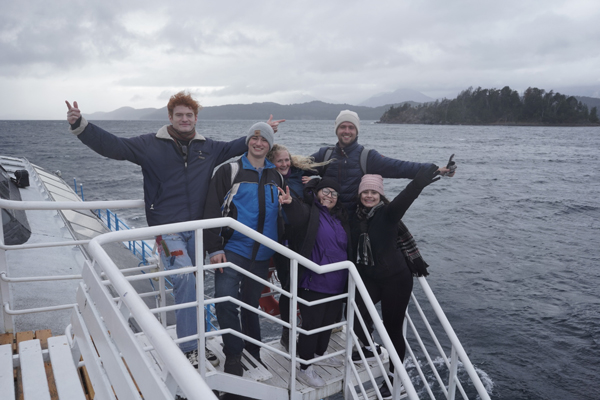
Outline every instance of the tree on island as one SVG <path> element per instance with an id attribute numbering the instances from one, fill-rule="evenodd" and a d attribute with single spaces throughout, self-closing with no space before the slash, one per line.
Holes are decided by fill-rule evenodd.
<path id="1" fill-rule="evenodd" d="M 496 89 L 469 88 L 461 92 L 456 99 L 449 100 L 445 99 L 423 104 L 413 107 L 407 103 L 398 107 L 393 106 L 381 116 L 380 122 L 385 123 L 445 124 L 513 124 L 548 125 L 591 125 L 599 123 L 596 106 L 590 111 L 587 106 L 574 97 L 530 87 L 522 95 L 506 86 L 500 90 Z"/>

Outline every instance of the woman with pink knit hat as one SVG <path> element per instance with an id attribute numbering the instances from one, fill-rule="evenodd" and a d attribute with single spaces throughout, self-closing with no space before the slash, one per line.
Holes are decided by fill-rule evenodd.
<path id="1" fill-rule="evenodd" d="M 426 266 L 401 219 L 407 210 L 425 187 L 439 179 L 438 167 L 434 165 L 422 166 L 415 177 L 400 194 L 390 202 L 384 195 L 383 178 L 379 175 L 366 174 L 362 177 L 358 192 L 358 207 L 351 221 L 351 232 L 353 252 L 353 259 L 370 296 L 374 303 L 381 302 L 381 307 L 383 323 L 401 360 L 404 360 L 405 348 L 402 325 L 413 287 L 413 274 L 419 276 L 427 275 Z M 374 349 L 369 346 L 369 341 L 358 320 L 355 318 L 354 331 L 363 344 L 362 351 L 367 361 L 374 358 L 374 352 L 381 353 L 379 346 Z M 361 298 L 357 295 L 358 308 L 371 335 L 373 330 L 372 323 Z M 379 390 L 384 399 L 392 397 L 392 391 L 385 380 Z M 357 350 L 352 357 L 355 362 L 362 362 L 361 356 Z M 389 380 L 393 384 L 394 366 L 390 363 Z"/>

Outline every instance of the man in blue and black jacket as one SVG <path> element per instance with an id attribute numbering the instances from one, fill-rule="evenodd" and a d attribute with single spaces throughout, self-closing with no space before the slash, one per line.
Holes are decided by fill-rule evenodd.
<path id="1" fill-rule="evenodd" d="M 204 213 L 205 218 L 231 217 L 256 231 L 276 241 L 278 240 L 283 227 L 280 209 L 278 187 L 284 188 L 284 179 L 272 163 L 265 158 L 273 143 L 273 130 L 267 123 L 261 122 L 251 126 L 246 141 L 249 150 L 236 162 L 224 165 L 217 170 L 211 182 Z M 227 228 L 205 231 L 204 243 L 212 264 L 230 262 L 265 280 L 268 276 L 269 261 L 274 251 L 238 232 Z M 215 274 L 215 297 L 231 296 L 257 308 L 263 285 L 230 268 L 219 268 Z M 216 303 L 216 315 L 221 330 L 229 328 L 243 333 L 261 342 L 261 335 L 258 315 L 243 308 L 240 315 L 235 304 L 230 302 Z M 241 355 L 245 347 L 257 361 L 261 361 L 260 354 L 260 347 L 231 334 L 223 335 L 225 360 L 224 372 L 242 376 Z"/>

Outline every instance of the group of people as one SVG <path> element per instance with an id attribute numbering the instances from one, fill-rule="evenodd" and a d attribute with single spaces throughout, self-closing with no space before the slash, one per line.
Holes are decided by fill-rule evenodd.
<path id="1" fill-rule="evenodd" d="M 274 135 L 283 120 L 270 120 L 252 125 L 247 134 L 230 142 L 217 141 L 204 137 L 195 130 L 200 104 L 187 93 L 181 92 L 171 97 L 167 106 L 170 124 L 163 127 L 156 133 L 122 139 L 85 120 L 76 104 L 67 102 L 70 131 L 95 152 L 112 159 L 127 160 L 140 166 L 143 174 L 146 218 L 149 226 L 225 216 L 229 216 L 258 232 L 289 247 L 319 265 L 349 260 L 355 263 L 372 300 L 381 303 L 383 322 L 401 359 L 405 353 L 402 323 L 412 288 L 412 276 L 426 274 L 426 266 L 401 218 L 423 189 L 443 175 L 453 176 L 455 165 L 443 167 L 388 158 L 359 144 L 360 118 L 350 110 L 341 111 L 335 122 L 336 145 L 322 148 L 310 157 L 294 156 L 283 146 L 274 143 Z M 234 230 L 224 228 L 205 231 L 204 246 L 212 264 L 229 262 L 265 280 L 273 257 L 283 287 L 289 289 L 289 262 L 267 247 Z M 298 280 L 299 296 L 310 302 L 343 293 L 347 290 L 348 271 L 344 270 L 321 274 L 302 267 Z M 215 297 L 231 296 L 255 308 L 258 304 L 263 286 L 232 268 L 218 268 L 215 273 Z M 195 264 L 195 240 L 193 231 L 157 236 L 157 245 L 164 268 L 171 270 Z M 216 303 L 216 313 L 220 329 L 232 329 L 260 342 L 261 335 L 258 315 L 231 302 Z M 225 359 L 224 372 L 240 376 L 244 373 L 241 357 L 244 348 L 260 363 L 260 345 L 226 333 L 223 337 Z M 177 337 L 192 339 L 180 343 L 180 347 L 193 365 L 198 366 L 196 309 L 188 307 L 176 311 Z M 303 329 L 309 330 L 333 324 L 341 316 L 343 305 L 342 299 L 309 307 L 300 303 Z M 331 331 L 310 335 L 299 335 L 298 354 L 304 361 L 326 354 Z M 176 304 L 196 301 L 194 274 L 172 275 Z M 382 178 L 407 178 L 412 180 L 404 190 L 390 202 L 385 196 Z M 311 365 L 301 364 L 297 376 L 304 384 L 317 387 L 326 384 Z M 362 354 L 368 357 L 381 349 L 369 346 L 369 340 L 356 320 L 355 331 L 362 343 Z M 372 325 L 362 299 L 357 295 L 359 310 L 371 333 Z M 289 321 L 289 303 L 281 296 L 282 319 Z M 205 358 L 215 366 L 220 361 L 206 348 Z M 327 365 L 343 365 L 335 356 L 321 361 Z M 284 329 L 281 342 L 287 346 L 290 339 L 288 330 Z M 380 389 L 386 398 L 392 392 L 385 382 Z M 237 161 L 224 164 L 212 175 L 217 166 L 236 156 L 241 156 Z M 352 359 L 362 360 L 358 352 Z"/>

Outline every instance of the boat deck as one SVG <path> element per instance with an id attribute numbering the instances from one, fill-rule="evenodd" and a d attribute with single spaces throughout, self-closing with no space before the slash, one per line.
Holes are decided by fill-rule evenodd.
<path id="1" fill-rule="evenodd" d="M 206 361 L 206 380 L 212 388 L 252 398 L 248 390 L 248 385 L 236 385 L 232 383 L 239 379 L 260 383 L 279 390 L 281 394 L 285 393 L 285 398 L 290 398 L 288 391 L 291 373 L 291 364 L 290 360 L 281 355 L 262 348 L 261 353 L 262 364 L 245 351 L 242 358 L 244 369 L 244 376 L 240 378 L 223 372 L 225 357 L 221 337 L 207 338 L 206 345 L 219 359 L 219 365 L 214 367 Z M 318 389 L 304 385 L 301 381 L 296 381 L 296 389 L 298 393 L 294 398 L 305 400 L 316 400 L 325 398 L 341 392 L 344 368 L 340 368 L 318 365 L 314 365 L 315 371 L 326 381 L 326 386 Z M 381 370 L 375 361 L 365 365 L 361 363 L 356 365 L 359 376 L 362 382 L 367 382 L 369 379 L 367 367 L 376 378 L 382 376 Z M 346 337 L 344 330 L 332 333 L 328 352 L 332 353 L 344 349 Z M 148 354 L 158 371 L 161 370 L 160 362 L 152 350 Z M 143 347 L 150 346 L 150 344 L 142 333 L 136 336 Z M 266 344 L 282 351 L 286 351 L 277 340 Z M 382 357 L 386 369 L 388 364 L 388 355 L 386 350 L 382 348 Z M 174 339 L 176 335 L 174 328 L 169 328 L 168 332 Z M 375 399 L 375 393 L 368 397 Z M 224 382 L 226 386 L 227 390 L 223 390 Z M 257 398 L 275 398 L 262 396 Z M 267 388 L 262 386 L 263 392 Z"/>
<path id="2" fill-rule="evenodd" d="M 52 336 L 51 331 L 48 329 L 44 330 L 19 332 L 14 336 L 10 334 L 0 334 L 0 387 L 2 391 L 2 399 L 35 400 L 49 400 L 60 399 L 79 400 L 92 399 L 94 395 L 91 383 L 85 371 L 85 367 L 77 369 L 66 336 Z"/>

